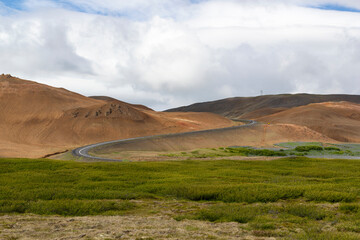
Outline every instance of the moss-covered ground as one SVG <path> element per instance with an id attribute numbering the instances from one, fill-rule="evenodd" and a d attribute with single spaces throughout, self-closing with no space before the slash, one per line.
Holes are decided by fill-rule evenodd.
<path id="1" fill-rule="evenodd" d="M 75 216 L 96 215 L 151 214 L 151 206 L 157 202 L 176 201 L 178 210 L 171 215 L 177 220 L 188 219 L 217 222 L 237 221 L 240 227 L 252 232 L 256 236 L 264 236 L 288 239 L 360 239 L 360 162 L 356 160 L 330 160 L 299 157 L 297 158 L 284 158 L 271 161 L 240 161 L 228 160 L 206 161 L 187 160 L 183 161 L 157 162 L 86 163 L 70 161 L 60 161 L 44 159 L 0 159 L 0 214 L 28 214 Z M 165 208 L 172 209 L 171 205 L 164 204 Z"/>

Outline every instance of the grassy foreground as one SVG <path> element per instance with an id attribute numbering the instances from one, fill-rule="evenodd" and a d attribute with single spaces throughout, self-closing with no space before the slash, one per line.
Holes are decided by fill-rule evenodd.
<path id="1" fill-rule="evenodd" d="M 304 199 L 309 201 L 340 202 L 355 202 L 360 195 L 360 162 L 355 160 L 324 160 L 301 158 L 290 158 L 271 161 L 190 161 L 127 163 L 83 163 L 64 161 L 46 160 L 0 159 L 0 200 L 18 200 L 22 201 L 55 200 L 67 199 L 72 200 L 126 199 L 153 198 L 176 198 L 196 201 L 200 200 L 247 203 L 264 202 L 275 202 L 282 199 Z"/>
<path id="2" fill-rule="evenodd" d="M 247 224 L 245 227 L 253 231 L 259 236 L 273 236 L 277 237 L 296 236 L 296 239 L 359 239 L 360 227 L 360 206 L 359 202 L 360 192 L 360 162 L 355 160 L 325 160 L 301 158 L 287 158 L 271 161 L 232 161 L 228 160 L 210 161 L 184 161 L 129 163 L 83 163 L 67 161 L 16 159 L 0 159 L 0 214 L 25 213 L 69 215 L 74 216 L 107 214 L 112 215 L 120 214 L 138 207 L 131 199 L 156 199 L 160 200 L 175 199 L 211 203 L 202 208 L 174 217 L 179 220 L 186 218 L 213 221 L 232 221 Z M 320 236 L 317 238 L 308 236 Z"/>

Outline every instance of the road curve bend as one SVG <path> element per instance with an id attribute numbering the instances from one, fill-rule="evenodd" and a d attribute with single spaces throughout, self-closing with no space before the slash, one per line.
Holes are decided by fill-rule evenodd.
<path id="1" fill-rule="evenodd" d="M 196 133 L 221 131 L 222 130 L 245 128 L 259 123 L 253 120 L 237 119 L 231 119 L 234 121 L 243 122 L 247 124 L 242 125 L 223 128 L 196 131 L 179 133 L 168 134 L 156 135 L 141 137 L 132 138 L 117 140 L 98 143 L 85 146 L 77 148 L 72 151 L 72 154 L 77 157 L 81 157 L 86 159 L 99 161 L 118 162 L 122 162 L 123 160 L 118 159 L 114 159 L 104 158 L 93 156 L 89 154 L 89 151 L 94 148 L 105 145 L 109 144 L 125 142 L 140 140 L 155 138 L 160 137 L 173 136 L 177 136 L 190 135 Z"/>

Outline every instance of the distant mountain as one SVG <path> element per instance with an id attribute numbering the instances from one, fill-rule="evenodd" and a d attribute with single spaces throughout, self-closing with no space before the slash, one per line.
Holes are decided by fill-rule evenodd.
<path id="1" fill-rule="evenodd" d="M 283 111 L 290 108 L 307 105 L 311 103 L 332 102 L 337 102 L 344 101 L 356 103 L 360 103 L 360 95 L 325 95 L 303 94 L 282 94 L 280 95 L 267 95 L 255 97 L 240 97 L 230 98 L 214 101 L 192 104 L 192 105 L 175 108 L 167 110 L 166 112 L 209 112 L 219 114 L 231 118 L 244 118 L 249 119 L 256 118 Z"/>
<path id="2" fill-rule="evenodd" d="M 0 157 L 39 157 L 56 152 L 74 148 L 78 146 L 99 142 L 132 137 L 206 129 L 233 126 L 231 121 L 218 115 L 199 113 L 170 113 L 156 112 L 142 105 L 133 105 L 115 99 L 100 97 L 89 98 L 62 88 L 57 88 L 3 74 L 0 78 Z"/>

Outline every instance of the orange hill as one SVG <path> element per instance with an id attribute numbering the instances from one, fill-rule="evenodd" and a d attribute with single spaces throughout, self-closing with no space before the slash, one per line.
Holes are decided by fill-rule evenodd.
<path id="1" fill-rule="evenodd" d="M 337 94 L 333 95 L 295 94 L 281 94 L 279 95 L 269 95 L 254 97 L 240 97 L 224 99 L 210 102 L 198 103 L 183 107 L 167 110 L 168 111 L 179 111 L 186 112 L 190 111 L 201 112 L 210 112 L 233 118 L 252 119 L 262 122 L 269 123 L 290 124 L 294 127 L 306 127 L 311 130 L 317 132 L 327 138 L 342 142 L 360 142 L 360 113 L 359 109 L 360 99 L 360 95 L 341 95 Z M 290 131 L 288 136 L 295 136 Z M 302 138 L 305 136 L 298 136 Z"/>
<path id="2" fill-rule="evenodd" d="M 327 102 L 323 103 L 316 103 L 290 109 L 255 119 L 258 121 L 274 123 L 288 123 L 305 126 L 328 137 L 341 142 L 360 142 L 360 104 L 345 102 Z"/>
<path id="3" fill-rule="evenodd" d="M 0 75 L 0 127 L 1 131 L 0 140 L 0 157 L 40 157 L 50 153 L 71 149 L 77 146 L 104 141 L 140 136 L 198 130 L 231 126 L 232 121 L 217 115 L 209 113 L 168 113 L 156 112 L 142 105 L 133 105 L 113 99 L 104 97 L 91 98 L 80 95 L 61 88 L 56 88 L 30 81 L 23 80 L 7 75 Z"/>

